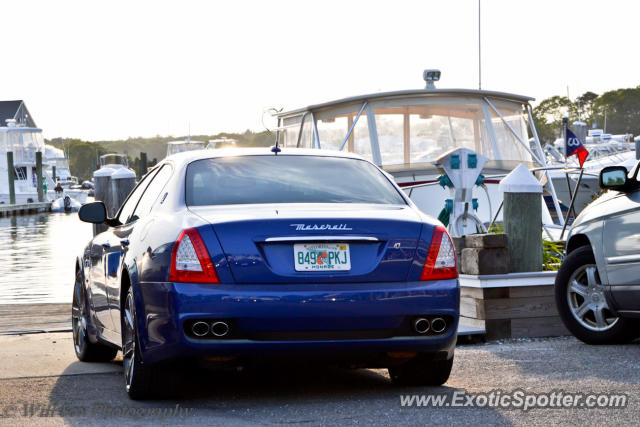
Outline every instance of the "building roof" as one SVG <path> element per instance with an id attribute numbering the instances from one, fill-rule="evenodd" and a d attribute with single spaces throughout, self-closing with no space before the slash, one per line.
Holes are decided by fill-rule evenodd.
<path id="1" fill-rule="evenodd" d="M 0 127 L 6 126 L 6 120 L 11 119 L 15 119 L 18 126 L 33 127 L 37 127 L 36 124 L 22 100 L 12 100 L 10 101 L 0 101 Z"/>

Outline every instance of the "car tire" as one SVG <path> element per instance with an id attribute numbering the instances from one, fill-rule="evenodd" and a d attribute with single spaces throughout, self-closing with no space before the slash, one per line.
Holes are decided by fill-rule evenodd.
<path id="1" fill-rule="evenodd" d="M 139 343 L 137 322 L 135 311 L 135 302 L 132 287 L 129 287 L 121 315 L 123 364 L 126 390 L 130 399 L 135 400 L 142 400 L 153 397 L 153 383 L 156 378 L 154 366 L 142 362 Z"/>
<path id="2" fill-rule="evenodd" d="M 76 274 L 72 304 L 72 329 L 75 354 L 80 361 L 87 362 L 108 362 L 115 358 L 118 350 L 117 348 L 103 344 L 99 342 L 93 343 L 90 339 L 88 334 L 89 314 L 82 271 L 78 270 Z"/>
<path id="3" fill-rule="evenodd" d="M 453 356 L 449 359 L 432 361 L 419 357 L 415 358 L 398 366 L 389 367 L 388 370 L 391 380 L 395 384 L 406 386 L 440 386 L 448 381 L 453 365 Z"/>
<path id="4" fill-rule="evenodd" d="M 616 316 L 609 306 L 604 293 L 605 287 L 600 280 L 593 252 L 590 246 L 582 246 L 569 254 L 563 262 L 557 274 L 555 282 L 555 296 L 558 312 L 565 326 L 575 337 L 588 344 L 607 344 L 628 342 L 635 337 L 632 320 Z"/>

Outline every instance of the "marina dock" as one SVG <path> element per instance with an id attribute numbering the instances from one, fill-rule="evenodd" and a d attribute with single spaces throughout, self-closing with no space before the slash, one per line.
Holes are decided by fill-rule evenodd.
<path id="1" fill-rule="evenodd" d="M 16 204 L 13 205 L 7 204 L 0 204 L 0 217 L 21 215 L 32 214 L 51 211 L 51 202 L 40 202 L 36 203 Z"/>
<path id="2" fill-rule="evenodd" d="M 0 335 L 10 335 L 49 332 L 67 332 L 71 331 L 71 303 L 42 303 L 40 304 L 6 304 L 0 305 Z"/>

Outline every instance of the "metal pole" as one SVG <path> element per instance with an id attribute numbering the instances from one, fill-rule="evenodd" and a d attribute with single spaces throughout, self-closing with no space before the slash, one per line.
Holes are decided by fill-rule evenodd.
<path id="1" fill-rule="evenodd" d="M 350 127 L 338 151 L 341 151 L 344 147 L 352 133 L 361 115 L 365 109 L 368 104 L 368 101 L 365 101 L 362 106 Z"/>
<path id="2" fill-rule="evenodd" d="M 481 90 L 481 0 L 478 0 L 478 64 L 479 86 L 479 90 Z"/>
<path id="3" fill-rule="evenodd" d="M 56 166 L 54 165 L 52 165 L 52 179 L 55 185 L 56 181 Z"/>
<path id="4" fill-rule="evenodd" d="M 585 169 L 581 169 L 580 175 L 579 175 L 576 187 L 576 191 L 574 191 L 573 196 L 570 203 L 569 209 L 567 214 L 567 218 L 564 223 L 562 231 L 560 236 L 560 240 L 562 240 L 567 226 L 568 220 L 569 215 L 574 206 L 575 198 L 578 192 L 579 186 Z"/>
<path id="5" fill-rule="evenodd" d="M 8 173 L 9 195 L 9 204 L 16 204 L 15 187 L 15 171 L 13 157 L 13 152 L 9 151 L 7 153 L 7 169 Z"/>
<path id="6" fill-rule="evenodd" d="M 570 200 L 573 199 L 573 191 L 570 184 L 570 180 L 568 172 L 565 172 L 566 179 L 567 183 Z M 577 217 L 576 216 L 575 210 L 574 208 L 573 214 L 573 218 Z M 569 210 L 567 215 L 571 214 Z M 576 188 L 576 192 L 578 189 L 579 188 Z M 567 218 L 569 218 L 568 215 Z"/>
<path id="7" fill-rule="evenodd" d="M 38 151 L 36 154 L 36 164 L 37 184 L 38 202 L 44 202 L 43 176 L 42 171 L 42 152 Z"/>
<path id="8" fill-rule="evenodd" d="M 317 150 L 321 148 L 320 143 L 318 131 L 315 116 L 313 112 L 311 112 L 311 118 L 313 126 L 314 138 Z"/>
<path id="9" fill-rule="evenodd" d="M 548 170 L 545 156 L 536 130 L 534 121 L 533 120 L 532 109 L 531 105 L 527 103 L 527 109 L 529 120 L 530 126 L 535 140 L 537 144 L 537 147 L 541 157 L 542 165 L 545 169 L 545 174 L 547 178 L 548 187 L 550 189 L 555 210 L 560 222 L 564 225 L 564 219 L 562 215 L 555 188 Z"/>
<path id="10" fill-rule="evenodd" d="M 513 128 L 506 120 L 500 112 L 487 97 L 484 97 L 484 100 L 499 117 L 504 124 L 516 139 L 538 164 L 545 166 L 546 165 L 531 149 L 528 145 L 522 138 Z M 541 157 L 544 158 L 544 156 Z"/>
<path id="11" fill-rule="evenodd" d="M 487 230 L 489 231 L 487 232 L 491 232 L 491 230 L 496 221 L 499 214 L 504 204 L 504 199 L 499 206 L 499 207 L 490 224 Z"/>

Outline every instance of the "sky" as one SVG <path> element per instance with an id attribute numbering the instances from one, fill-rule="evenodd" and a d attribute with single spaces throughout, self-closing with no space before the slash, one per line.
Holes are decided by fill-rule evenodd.
<path id="1" fill-rule="evenodd" d="M 359 94 L 424 87 L 422 70 L 436 67 L 443 72 L 438 88 L 478 88 L 478 0 L 436 1 L 371 0 L 271 1 L 75 1 L 0 1 L 0 38 L 3 42 L 0 70 L 0 100 L 23 99 L 47 138 L 59 137 L 103 140 L 142 136 L 214 134 L 225 131 L 264 130 L 263 123 L 272 127 L 273 119 L 263 111 L 271 107 L 289 109 Z M 588 90 L 598 92 L 640 85 L 640 56 L 635 49 L 640 29 L 640 2 L 617 0 L 598 1 L 572 0 L 481 0 L 482 88 L 532 96 L 539 100 L 556 94 L 576 97 Z"/>

